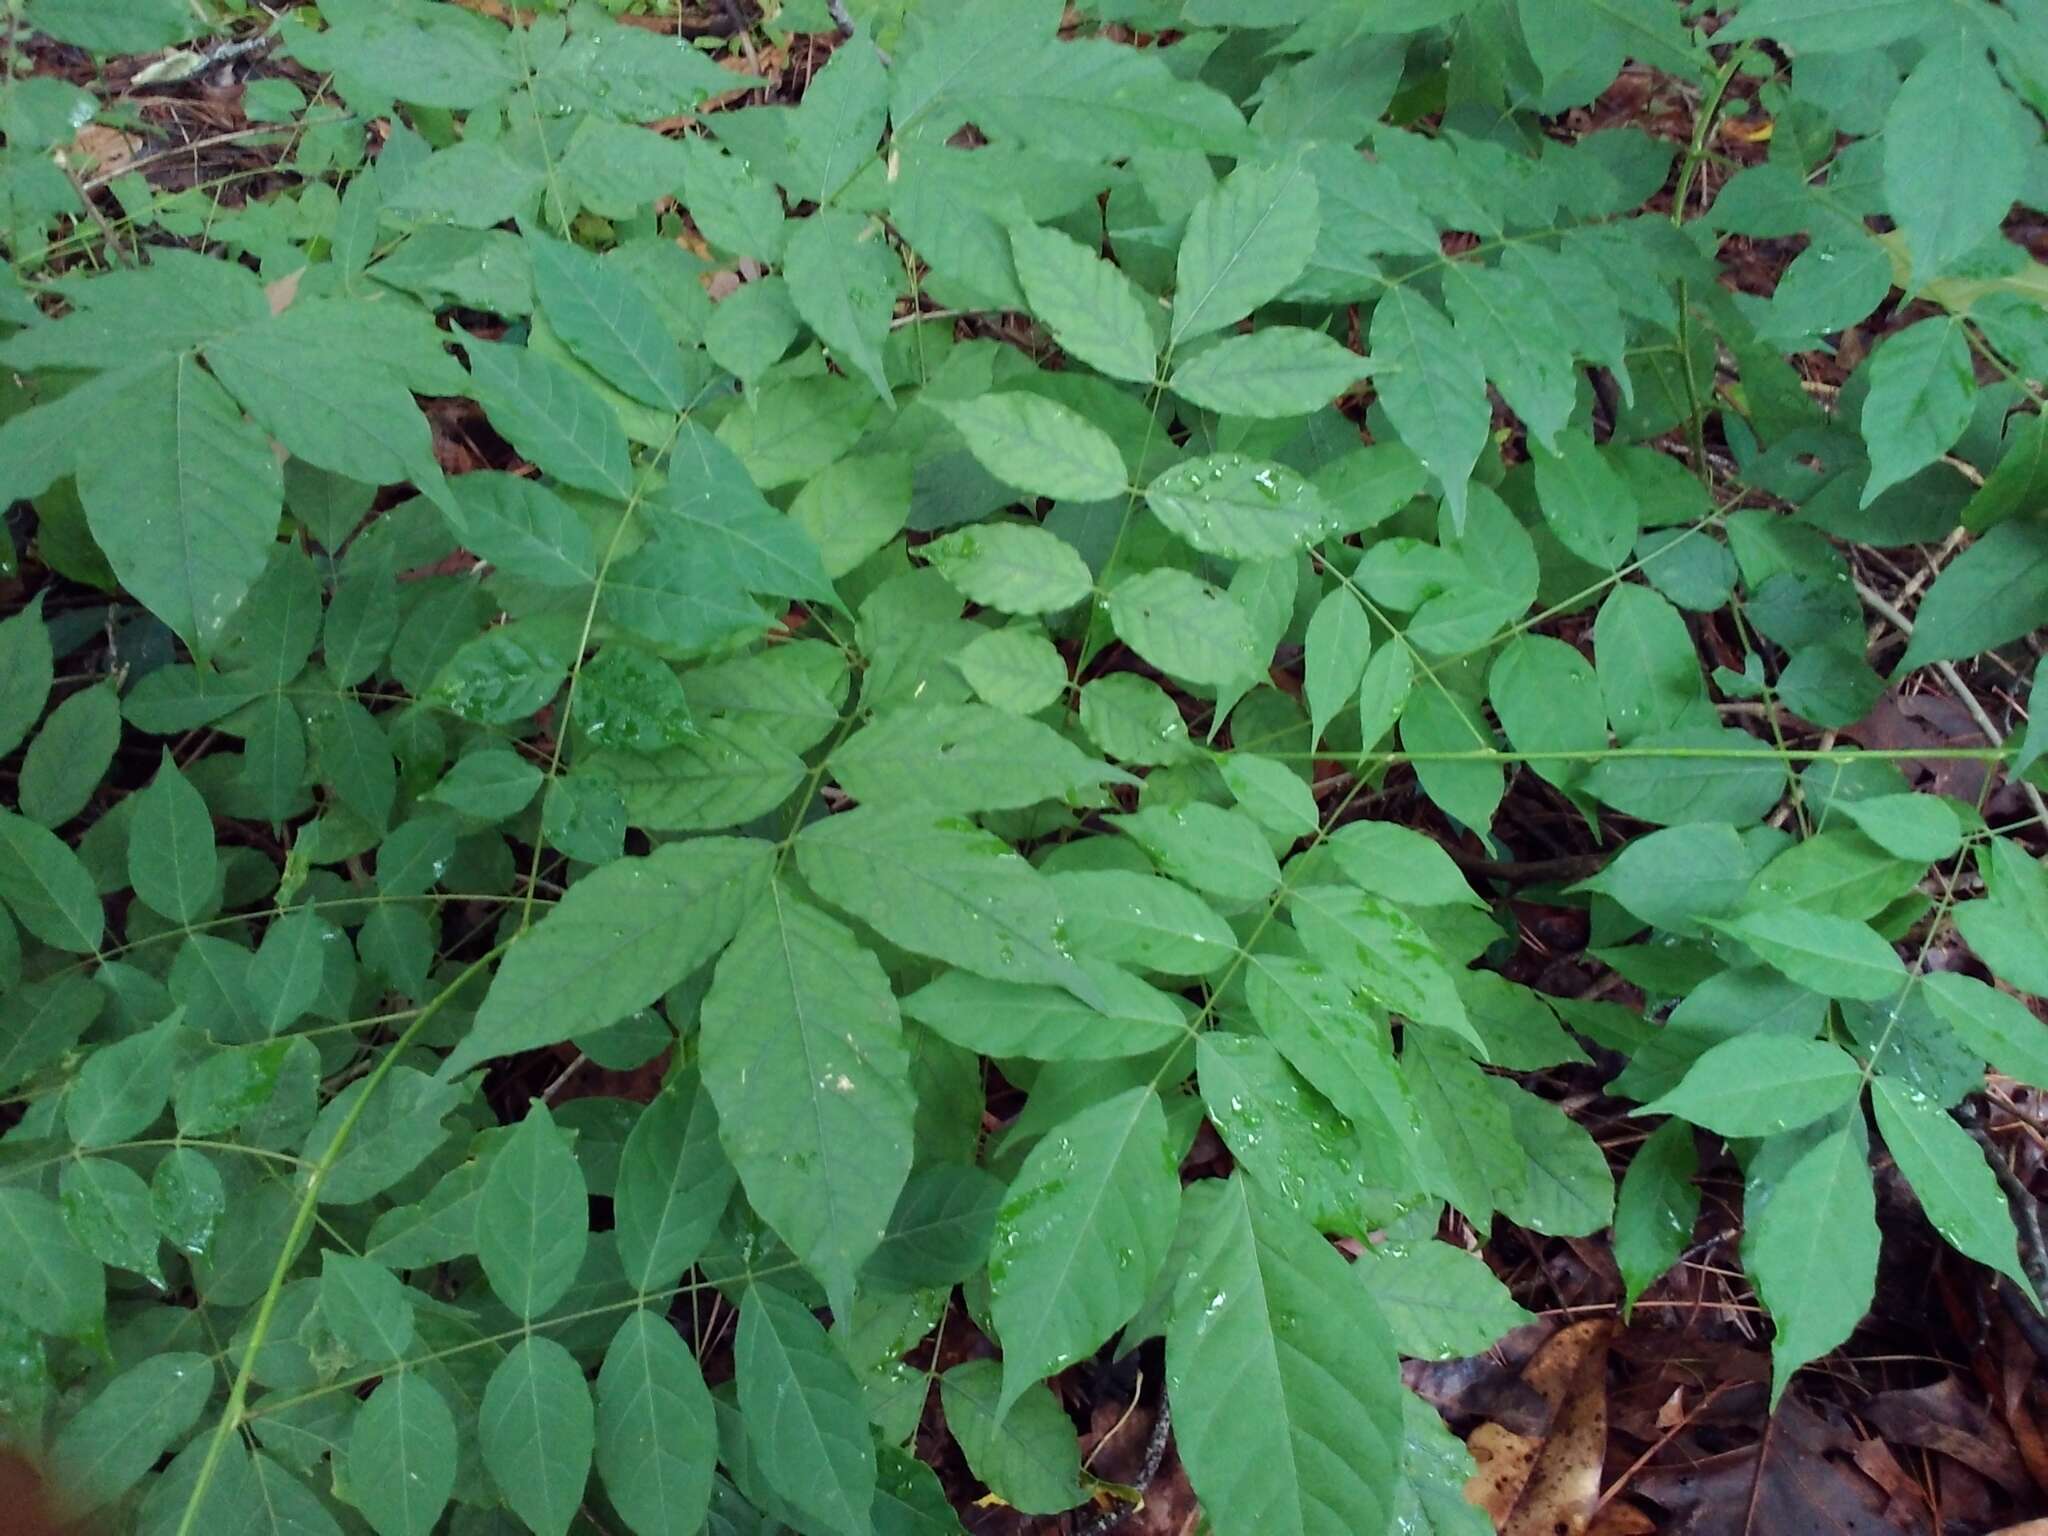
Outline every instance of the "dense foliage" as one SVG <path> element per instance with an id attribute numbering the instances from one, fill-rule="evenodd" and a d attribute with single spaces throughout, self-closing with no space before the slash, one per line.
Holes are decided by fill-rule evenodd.
<path id="1" fill-rule="evenodd" d="M 1698 1215 L 1697 1163 L 1727 1143 L 1748 1185 L 1742 1260 L 1774 1327 L 1775 1387 L 1847 1338 L 1870 1302 L 1879 1249 L 1871 1158 L 1887 1152 L 1947 1242 L 2031 1292 L 1999 1182 L 1953 1109 L 1997 1071 L 2048 1084 L 2048 1034 L 2014 991 L 2048 995 L 2048 885 L 2035 824 L 1987 825 L 1983 795 L 2034 767 L 2048 732 L 1947 749 L 1869 750 L 1847 736 L 1893 681 L 1979 657 L 2021 699 L 2048 604 L 2048 285 L 2001 223 L 2047 179 L 2048 19 L 1988 0 L 1747 0 L 1157 0 L 884 0 L 843 40 L 821 4 L 769 9 L 822 63 L 797 104 L 744 104 L 748 52 L 689 46 L 584 5 L 485 15 L 443 0 L 333 0 L 285 11 L 248 111 L 286 136 L 283 190 L 254 201 L 93 173 L 66 150 L 102 102 L 30 63 L 35 46 L 134 54 L 187 44 L 213 21 L 184 0 L 7 0 L 18 25 L 0 105 L 0 489 L 36 584 L 0 630 L 0 1420 L 90 1508 L 144 1533 L 534 1531 L 901 1533 L 959 1529 L 922 1448 L 943 1428 L 994 1497 L 1035 1514 L 1131 1497 L 1088 1477 L 1050 1378 L 1160 1338 L 1176 1448 L 1219 1536 L 1488 1529 L 1459 1493 L 1466 1452 L 1400 1381 L 1396 1357 L 1475 1354 L 1527 1316 L 1458 1233 L 1612 1234 L 1631 1300 L 1680 1258 Z M 1549 996 L 1510 979 L 1515 805 L 1545 805 L 1602 855 L 1545 900 L 1588 908 L 1598 954 L 1649 1006 Z M 1649 1117 L 1617 1189 L 1606 1151 L 1527 1074 L 1592 1061 Z M 1943 562 L 1874 641 L 1848 546 Z M 1688 128 L 1561 127 L 1628 64 Z M 1723 281 L 1726 250 L 1797 235 L 1808 241 L 1768 298 Z M 1912 788 L 1897 759 L 1980 763 L 1978 802 Z M 646 1091 L 562 1095 L 589 1062 Z"/>

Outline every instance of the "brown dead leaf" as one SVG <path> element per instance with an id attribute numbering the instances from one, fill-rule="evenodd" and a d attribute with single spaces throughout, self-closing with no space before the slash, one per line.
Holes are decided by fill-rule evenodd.
<path id="1" fill-rule="evenodd" d="M 1924 1524 L 1906 1524 L 1893 1517 L 1888 1496 L 1853 1464 L 1857 1438 L 1841 1422 L 1823 1417 L 1790 1396 L 1766 1424 L 1761 1441 L 1731 1450 L 1707 1449 L 1724 1436 L 1717 1426 L 1712 1438 L 1684 1438 L 1670 1458 L 1637 1474 L 1630 1486 L 1633 1495 L 1661 1506 L 1669 1515 L 1660 1536 L 1897 1536 L 1925 1536 Z M 1748 1393 L 1726 1394 L 1731 1416 Z M 1760 1390 L 1752 1401 L 1761 1409 Z"/>
<path id="2" fill-rule="evenodd" d="M 2006 1426 L 1993 1419 L 1987 1408 L 1967 1395 L 1956 1378 L 1949 1376 L 1931 1386 L 1876 1394 L 1860 1415 L 1892 1444 L 1918 1447 L 1950 1457 L 2016 1496 L 2029 1491 L 2031 1482 L 2020 1462 L 2018 1451 Z"/>
<path id="3" fill-rule="evenodd" d="M 1606 1396 L 1607 1342 L 1611 1326 L 1602 1319 L 1564 1327 L 1541 1347 L 1522 1373 L 1522 1382 L 1549 1410 L 1549 1426 L 1540 1437 L 1521 1434 L 1498 1423 L 1482 1424 L 1467 1441 L 1478 1469 L 1464 1490 L 1468 1499 L 1487 1511 L 1504 1536 L 1584 1536 L 1598 1504 L 1607 1435 Z"/>
<path id="4" fill-rule="evenodd" d="M 1658 1536 L 1659 1525 L 1644 1512 L 1626 1503 L 1615 1502 L 1600 1510 L 1586 1531 L 1584 1536 Z"/>
<path id="5" fill-rule="evenodd" d="M 65 164 L 79 174 L 89 173 L 98 178 L 109 178 L 121 174 L 139 153 L 143 142 L 140 138 L 101 124 L 87 124 L 63 152 Z"/>
<path id="6" fill-rule="evenodd" d="M 301 268 L 265 286 L 264 290 L 272 316 L 281 315 L 295 300 L 301 279 L 306 269 Z"/>

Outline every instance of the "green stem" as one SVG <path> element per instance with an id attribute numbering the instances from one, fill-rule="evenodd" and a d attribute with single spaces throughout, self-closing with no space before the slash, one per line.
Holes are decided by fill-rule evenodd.
<path id="1" fill-rule="evenodd" d="M 241 1426 L 253 1371 L 269 1332 L 287 1276 L 312 1223 L 321 1187 L 340 1159 L 375 1092 L 396 1061 L 442 1007 L 497 958 L 507 945 L 501 944 L 466 968 L 455 980 L 424 1007 L 364 1080 L 362 1091 L 338 1127 L 331 1142 L 308 1173 L 298 1207 L 269 1282 L 258 1305 L 241 1365 L 236 1373 L 225 1410 L 211 1438 L 174 1536 L 194 1536 L 194 1523 L 228 1440 Z"/>

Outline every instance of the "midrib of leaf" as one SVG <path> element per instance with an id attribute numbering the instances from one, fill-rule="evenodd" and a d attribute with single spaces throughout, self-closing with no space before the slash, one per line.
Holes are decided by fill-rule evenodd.
<path id="1" fill-rule="evenodd" d="M 1259 214 L 1257 220 L 1241 238 L 1225 263 L 1220 266 L 1211 282 L 1187 312 L 1189 325 L 1200 318 L 1216 291 L 1243 261 L 1245 252 L 1273 215 L 1280 202 L 1280 196 L 1276 195 Z M 1293 186 L 1293 178 L 1306 174 L 1297 163 L 1282 189 L 1283 193 Z M 1172 339 L 1177 342 L 1189 333 L 1185 326 L 1175 323 Z"/>

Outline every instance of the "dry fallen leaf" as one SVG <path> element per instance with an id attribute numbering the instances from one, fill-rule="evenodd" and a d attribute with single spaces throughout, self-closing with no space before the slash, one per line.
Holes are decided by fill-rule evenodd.
<path id="1" fill-rule="evenodd" d="M 134 160 L 142 145 L 140 138 L 101 124 L 87 124 L 62 153 L 64 162 L 69 168 L 82 174 L 89 173 L 100 179 L 118 175 Z"/>
<path id="2" fill-rule="evenodd" d="M 1494 1423 L 1480 1425 L 1467 1442 L 1479 1469 L 1465 1487 L 1468 1499 L 1486 1509 L 1503 1536 L 1585 1536 L 1599 1500 L 1607 1434 L 1606 1371 L 1608 1322 L 1591 1321 L 1568 1326 L 1544 1344 L 1526 1367 L 1522 1379 L 1552 1410 L 1547 1432 L 1540 1438 L 1521 1435 Z M 1611 1536 L 1622 1536 L 1627 1524 L 1612 1527 Z"/>

